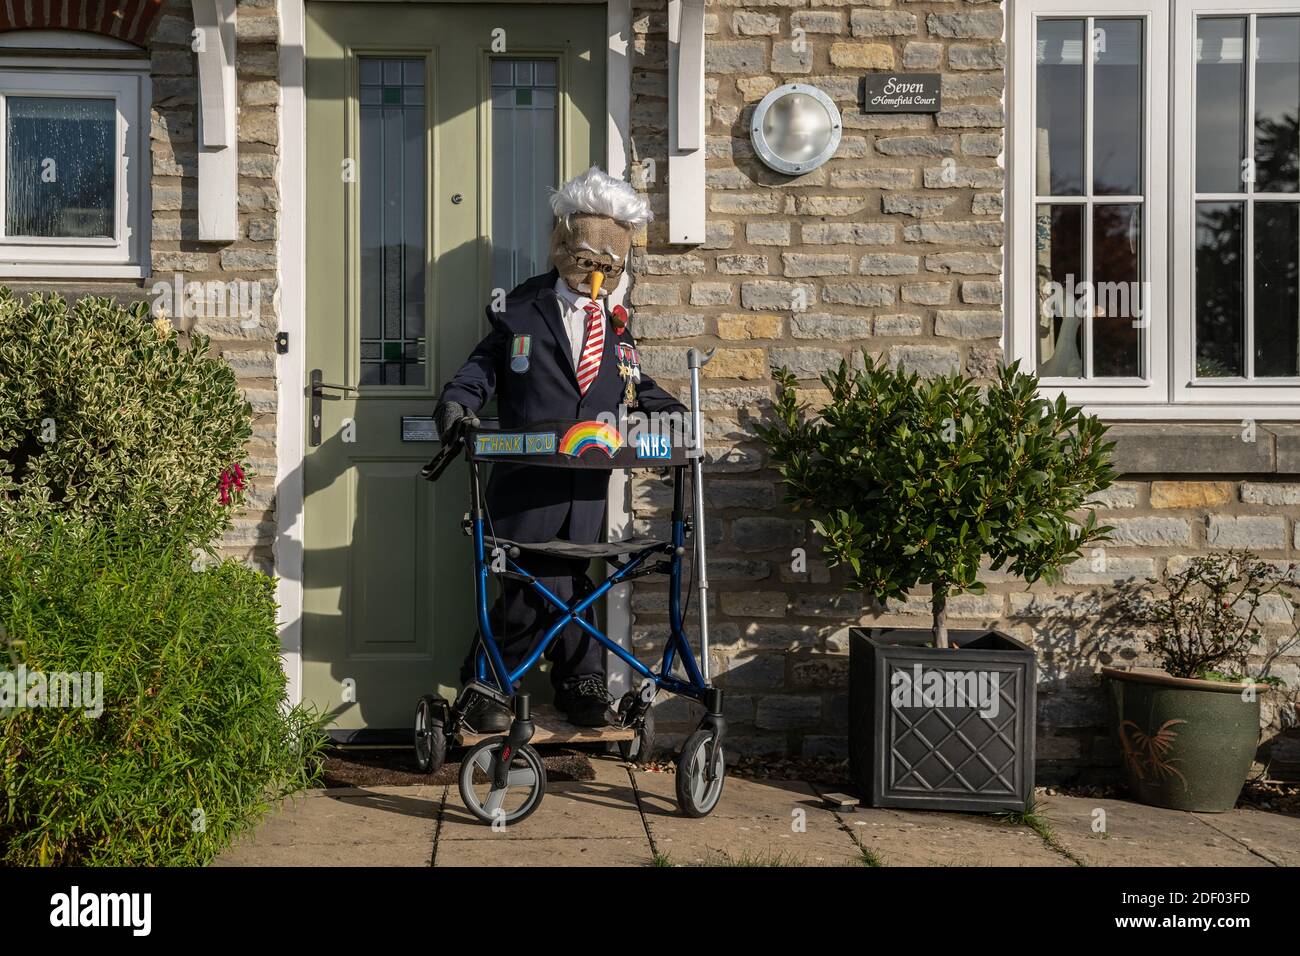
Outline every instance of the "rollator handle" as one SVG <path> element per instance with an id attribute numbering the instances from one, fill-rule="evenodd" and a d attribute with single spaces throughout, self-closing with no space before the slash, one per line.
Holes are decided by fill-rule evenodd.
<path id="1" fill-rule="evenodd" d="M 687 364 L 689 369 L 699 369 L 711 361 L 715 354 L 717 348 L 710 348 L 706 352 L 702 353 L 694 347 L 690 347 L 687 353 Z"/>
<path id="2" fill-rule="evenodd" d="M 481 420 L 469 413 L 457 422 L 451 434 L 447 437 L 437 455 L 421 469 L 422 478 L 432 482 L 437 481 L 465 446 L 466 429 L 477 428 Z"/>

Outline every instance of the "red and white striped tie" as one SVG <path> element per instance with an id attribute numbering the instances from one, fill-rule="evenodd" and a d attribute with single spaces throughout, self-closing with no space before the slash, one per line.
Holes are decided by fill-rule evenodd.
<path id="1" fill-rule="evenodd" d="M 584 395 L 597 376 L 602 358 L 605 336 L 603 314 L 599 306 L 589 301 L 584 307 L 588 319 L 587 323 L 585 343 L 577 366 L 576 373 L 580 394 Z"/>

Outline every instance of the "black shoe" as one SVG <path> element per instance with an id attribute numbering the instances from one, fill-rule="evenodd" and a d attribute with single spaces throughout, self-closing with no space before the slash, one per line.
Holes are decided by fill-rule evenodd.
<path id="1" fill-rule="evenodd" d="M 588 675 L 566 680 L 556 692 L 555 705 L 573 725 L 588 727 L 600 727 L 612 724 L 615 718 L 610 709 L 613 699 L 606 687 L 604 677 L 597 675 Z"/>
<path id="2" fill-rule="evenodd" d="M 506 707 L 484 696 L 476 695 L 474 700 L 469 706 L 464 718 L 469 727 L 477 734 L 495 734 L 508 732 L 512 721 L 512 714 Z"/>

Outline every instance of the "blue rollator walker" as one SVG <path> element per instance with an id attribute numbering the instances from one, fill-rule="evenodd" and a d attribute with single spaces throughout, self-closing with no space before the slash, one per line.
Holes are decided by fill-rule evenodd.
<path id="1" fill-rule="evenodd" d="M 692 406 L 691 448 L 669 436 L 633 428 L 626 444 L 608 422 L 541 422 L 507 432 L 483 427 L 477 419 L 467 419 L 423 472 L 435 482 L 462 450 L 469 465 L 471 509 L 464 522 L 465 533 L 472 538 L 478 626 L 475 679 L 466 684 L 453 705 L 434 693 L 421 697 L 416 709 L 414 743 L 418 768 L 432 774 L 444 764 L 448 740 L 461 733 L 465 716 L 480 696 L 508 707 L 514 715 L 508 734 L 482 740 L 464 754 L 458 787 L 468 810 L 485 823 L 522 821 L 538 808 L 546 789 L 546 770 L 530 742 L 534 732 L 528 693 L 514 691 L 515 684 L 535 666 L 567 626 L 578 625 L 640 676 L 639 688 L 624 695 L 616 708 L 620 725 L 637 733 L 619 747 L 625 759 L 648 758 L 653 739 L 651 705 L 660 689 L 703 703 L 705 716 L 683 745 L 676 766 L 676 798 L 684 815 L 703 818 L 716 807 L 724 784 L 722 692 L 709 682 L 707 583 L 703 514 L 702 449 L 699 406 L 699 370 L 712 356 L 688 351 Z M 673 489 L 670 541 L 636 537 L 622 541 L 587 545 L 561 541 L 539 543 L 517 542 L 494 536 L 483 499 L 479 464 L 498 460 L 546 467 L 619 469 L 668 468 Z M 647 665 L 586 620 L 582 614 L 615 587 L 651 573 L 669 576 L 669 633 L 658 668 Z M 544 638 L 512 672 L 507 670 L 489 621 L 489 576 L 493 574 L 529 584 L 555 612 Z M 529 554 L 604 560 L 615 568 L 600 584 L 564 603 L 526 569 Z M 689 536 L 693 545 L 693 574 L 699 589 L 700 656 L 697 663 L 684 630 L 683 563 Z M 691 469 L 691 517 L 686 514 L 685 473 Z"/>

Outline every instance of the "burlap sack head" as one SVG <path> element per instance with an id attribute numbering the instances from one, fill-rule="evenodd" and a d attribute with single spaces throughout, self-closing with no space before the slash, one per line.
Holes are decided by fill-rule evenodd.
<path id="1" fill-rule="evenodd" d="M 635 229 L 651 219 L 648 203 L 627 183 L 609 176 L 595 166 L 560 187 L 551 197 L 552 208 L 557 217 L 550 244 L 550 260 L 568 286 L 578 292 L 590 294 L 590 276 L 595 271 L 603 272 L 605 278 L 600 295 L 605 296 L 614 288 L 627 269 Z"/>
<path id="2" fill-rule="evenodd" d="M 617 283 L 626 269 L 632 241 L 632 228 L 611 218 L 590 214 L 580 214 L 557 220 L 551 239 L 550 254 L 552 262 L 565 282 L 577 292 L 590 293 L 589 280 L 592 272 L 598 270 L 606 277 L 600 295 L 605 296 Z"/>

